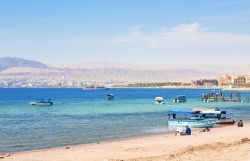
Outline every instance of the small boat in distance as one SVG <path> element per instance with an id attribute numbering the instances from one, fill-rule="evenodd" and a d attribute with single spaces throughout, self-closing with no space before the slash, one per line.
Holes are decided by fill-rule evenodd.
<path id="1" fill-rule="evenodd" d="M 155 98 L 155 104 L 163 104 L 164 102 L 163 103 L 164 99 L 164 98 L 160 96 L 156 97 Z"/>
<path id="2" fill-rule="evenodd" d="M 114 100 L 114 95 L 112 94 L 107 94 L 106 97 L 107 100 Z"/>
<path id="3" fill-rule="evenodd" d="M 94 86 L 90 85 L 92 86 L 86 86 L 83 88 L 81 89 L 86 90 L 106 90 L 110 89 L 104 86 Z"/>
<path id="4" fill-rule="evenodd" d="M 186 96 L 184 95 L 181 95 L 177 96 L 177 97 L 173 99 L 173 102 L 177 103 L 186 102 L 187 100 Z"/>
<path id="5" fill-rule="evenodd" d="M 200 112 L 196 112 L 185 110 L 170 110 L 167 112 L 168 118 L 168 126 L 171 128 L 175 128 L 188 126 L 191 128 L 197 128 L 214 127 L 216 124 L 216 119 L 210 118 L 203 118 L 193 117 L 198 113 Z"/>
<path id="6" fill-rule="evenodd" d="M 53 104 L 52 99 L 46 98 L 48 99 L 40 99 L 36 101 L 30 102 L 31 105 L 36 106 L 52 106 Z"/>

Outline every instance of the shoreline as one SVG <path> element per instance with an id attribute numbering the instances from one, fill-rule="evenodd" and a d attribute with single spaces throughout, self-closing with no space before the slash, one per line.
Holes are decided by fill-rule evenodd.
<path id="1" fill-rule="evenodd" d="M 180 151 L 191 146 L 195 147 L 200 146 L 207 144 L 212 145 L 218 142 L 222 142 L 224 144 L 230 144 L 239 140 L 246 138 L 250 139 L 250 122 L 245 122 L 243 128 L 239 128 L 234 125 L 222 126 L 224 127 L 211 128 L 211 132 L 201 133 L 197 131 L 193 131 L 193 134 L 190 136 L 174 136 L 173 132 L 166 132 L 155 134 L 143 135 L 126 138 L 103 141 L 94 143 L 73 145 L 58 147 L 44 149 L 40 149 L 28 151 L 23 151 L 14 153 L 10 153 L 10 156 L 2 158 L 3 161 L 24 161 L 28 160 L 37 161 L 66 161 L 95 160 L 134 160 L 132 159 L 141 160 L 150 160 L 152 157 L 157 160 L 166 157 L 167 154 L 168 157 L 177 151 Z M 168 147 L 172 147 L 173 148 L 170 152 Z M 183 141 L 186 142 L 182 145 Z M 250 144 L 247 140 L 247 144 Z"/>
<path id="2" fill-rule="evenodd" d="M 0 153 L 0 155 L 3 154 L 14 154 L 34 152 L 48 150 L 59 149 L 63 149 L 69 147 L 87 146 L 88 145 L 96 145 L 106 143 L 118 142 L 127 140 L 143 138 L 156 136 L 163 135 L 170 135 L 176 133 L 173 131 L 167 131 L 163 132 L 147 134 L 140 134 L 133 136 L 122 138 L 118 138 L 110 139 L 99 141 L 87 143 L 70 144 L 68 145 L 58 146 L 46 148 L 41 148 L 30 150 L 17 151 L 11 152 L 6 152 Z M 220 127 L 213 127 L 216 128 L 222 128 Z M 249 123 L 250 125 L 250 120 Z"/>
<path id="3" fill-rule="evenodd" d="M 172 86 L 154 87 L 122 87 L 116 86 L 118 87 L 107 87 L 110 89 L 187 89 L 208 90 L 216 90 L 233 91 L 250 91 L 250 88 L 229 88 L 221 86 L 215 87 L 205 87 L 187 86 Z M 75 87 L 0 87 L 0 89 L 81 89 L 83 88 Z"/>
<path id="4" fill-rule="evenodd" d="M 0 153 L 0 155 L 3 154 L 16 154 L 20 153 L 33 152 L 46 150 L 55 149 L 59 149 L 69 147 L 73 147 L 89 145 L 96 145 L 102 143 L 109 143 L 123 141 L 128 140 L 141 138 L 152 137 L 162 135 L 174 135 L 175 131 L 164 131 L 164 132 L 140 134 L 132 136 L 122 138 L 118 138 L 103 140 L 87 143 L 83 143 L 71 144 L 59 146 L 44 148 L 40 148 L 29 150 L 23 150 L 19 151 L 7 152 Z M 219 125 L 212 128 L 214 129 L 223 128 L 229 126 L 234 126 L 232 125 Z M 199 128 L 196 128 L 192 129 L 193 132 L 198 131 L 201 129 Z M 250 120 L 247 120 L 243 122 L 250 125 Z M 236 124 L 237 123 L 233 124 L 236 125 Z"/>

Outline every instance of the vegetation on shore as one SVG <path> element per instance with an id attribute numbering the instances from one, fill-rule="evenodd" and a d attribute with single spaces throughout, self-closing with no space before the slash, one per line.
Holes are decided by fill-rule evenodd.
<path id="1" fill-rule="evenodd" d="M 171 86 L 176 87 L 176 86 L 181 87 L 191 86 L 191 83 L 174 82 L 158 82 L 156 83 L 136 83 L 125 85 L 117 85 L 114 87 L 167 87 Z"/>

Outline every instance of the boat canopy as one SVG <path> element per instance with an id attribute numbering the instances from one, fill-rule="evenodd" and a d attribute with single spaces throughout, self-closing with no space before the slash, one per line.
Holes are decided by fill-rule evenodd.
<path id="1" fill-rule="evenodd" d="M 217 108 L 216 109 L 202 108 L 195 108 L 191 111 L 196 112 L 200 112 L 202 114 L 226 114 L 226 111 L 222 111 Z"/>
<path id="2" fill-rule="evenodd" d="M 163 101 L 165 99 L 163 97 L 159 96 L 157 97 L 155 97 L 155 101 Z"/>
<path id="3" fill-rule="evenodd" d="M 169 115 L 178 114 L 194 114 L 195 112 L 188 110 L 170 110 L 166 113 Z"/>
<path id="4" fill-rule="evenodd" d="M 200 111 L 201 114 L 221 114 L 223 112 L 221 111 L 217 111 L 211 110 L 209 111 Z"/>

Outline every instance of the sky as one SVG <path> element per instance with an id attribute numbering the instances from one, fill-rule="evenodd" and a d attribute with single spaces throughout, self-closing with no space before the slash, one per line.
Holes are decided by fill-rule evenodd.
<path id="1" fill-rule="evenodd" d="M 211 65 L 236 65 L 249 64 L 250 56 L 250 0 L 244 0 L 159 0 L 64 0 L 0 0 L 0 56 L 19 57 L 36 60 L 51 64 L 79 64 L 85 62 L 100 62 L 142 64 L 177 64 L 198 65 L 202 64 Z"/>

